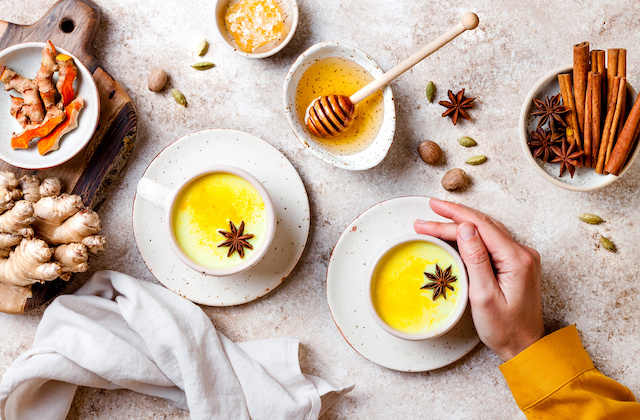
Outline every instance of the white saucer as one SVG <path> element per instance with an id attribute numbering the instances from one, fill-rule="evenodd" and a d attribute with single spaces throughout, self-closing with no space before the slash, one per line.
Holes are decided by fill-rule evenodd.
<path id="1" fill-rule="evenodd" d="M 410 372 L 419 372 L 432 370 L 445 366 L 461 358 L 469 352 L 478 344 L 479 340 L 472 321 L 469 307 L 457 325 L 442 337 L 424 341 L 408 341 L 397 338 L 384 331 L 370 316 L 365 303 L 364 287 L 366 280 L 367 267 L 387 241 L 396 237 L 414 233 L 413 222 L 417 219 L 444 221 L 447 220 L 435 214 L 429 207 L 429 197 L 401 197 L 378 203 L 363 213 L 350 224 L 337 242 L 330 259 L 327 276 L 327 295 L 329 307 L 335 323 L 343 336 L 353 349 L 374 363 L 394 370 Z"/>
<path id="2" fill-rule="evenodd" d="M 232 165 L 248 171 L 262 182 L 272 198 L 277 218 L 276 233 L 269 250 L 261 262 L 246 272 L 226 277 L 205 276 L 185 266 L 171 249 L 166 236 L 163 210 L 135 195 L 133 206 L 133 226 L 136 242 L 143 259 L 156 278 L 169 289 L 194 302 L 211 306 L 228 306 L 246 303 L 263 296 L 279 285 L 292 271 L 302 254 L 308 237 L 310 222 L 309 202 L 304 186 L 296 170 L 284 155 L 268 143 L 252 135 L 239 131 L 224 129 L 211 129 L 190 134 L 170 144 L 150 163 L 143 176 L 173 188 L 200 168 L 217 164 Z"/>

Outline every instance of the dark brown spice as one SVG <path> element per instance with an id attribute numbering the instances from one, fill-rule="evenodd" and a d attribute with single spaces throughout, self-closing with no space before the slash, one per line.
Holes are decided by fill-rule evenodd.
<path id="1" fill-rule="evenodd" d="M 240 258 L 244 258 L 244 247 L 253 250 L 253 246 L 247 242 L 247 241 L 255 236 L 252 234 L 244 234 L 244 221 L 242 221 L 238 229 L 231 220 L 230 223 L 230 232 L 219 230 L 219 233 L 228 239 L 219 244 L 218 247 L 229 247 L 227 257 L 230 257 L 234 252 L 238 252 Z"/>
<path id="2" fill-rule="evenodd" d="M 557 146 L 551 146 L 552 151 L 557 155 L 551 162 L 556 163 L 561 163 L 560 173 L 559 175 L 561 178 L 567 169 L 573 179 L 576 167 L 580 168 L 582 165 L 579 158 L 584 155 L 584 151 L 578 150 L 578 146 L 575 142 L 569 146 L 568 140 L 563 140 L 561 149 Z"/>
<path id="3" fill-rule="evenodd" d="M 444 272 L 436 263 L 436 274 L 428 273 L 424 273 L 431 282 L 424 285 L 420 289 L 433 289 L 433 298 L 434 302 L 441 294 L 446 301 L 446 290 L 449 289 L 454 292 L 454 288 L 449 283 L 457 281 L 457 277 L 451 275 L 452 268 L 451 264 Z"/>
<path id="4" fill-rule="evenodd" d="M 442 115 L 442 117 L 451 116 L 453 124 L 456 125 L 458 120 L 459 115 L 470 121 L 471 118 L 465 109 L 469 109 L 473 107 L 473 101 L 477 98 L 465 98 L 464 94 L 465 90 L 464 88 L 455 95 L 450 89 L 448 92 L 449 101 L 439 101 L 439 104 L 447 108 L 448 108 Z"/>
<path id="5" fill-rule="evenodd" d="M 539 128 L 543 126 L 548 122 L 552 132 L 558 127 L 566 127 L 566 124 L 563 118 L 563 114 L 567 113 L 570 109 L 561 105 L 561 94 L 556 95 L 551 97 L 545 96 L 544 102 L 534 98 L 533 100 L 536 110 L 531 113 L 532 116 L 537 116 L 541 117 L 537 124 L 536 128 Z"/>
<path id="6" fill-rule="evenodd" d="M 539 127 L 536 130 L 531 132 L 531 138 L 528 144 L 534 158 L 538 158 L 547 163 L 551 158 L 555 157 L 555 154 L 551 148 L 554 144 L 563 141 L 564 135 L 560 133 L 552 133 Z"/>

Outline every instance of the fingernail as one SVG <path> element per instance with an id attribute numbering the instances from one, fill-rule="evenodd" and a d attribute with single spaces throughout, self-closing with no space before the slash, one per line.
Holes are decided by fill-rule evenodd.
<path id="1" fill-rule="evenodd" d="M 476 235 L 476 229 L 474 225 L 470 223 L 463 223 L 459 226 L 458 230 L 458 234 L 460 238 L 464 241 L 466 241 L 472 238 Z"/>
<path id="2" fill-rule="evenodd" d="M 428 222 L 426 221 L 421 219 L 417 219 L 416 218 L 415 223 L 420 225 L 425 224 Z"/>
<path id="3" fill-rule="evenodd" d="M 431 196 L 430 201 L 441 202 L 443 201 L 438 199 L 439 198 L 432 197 Z"/>

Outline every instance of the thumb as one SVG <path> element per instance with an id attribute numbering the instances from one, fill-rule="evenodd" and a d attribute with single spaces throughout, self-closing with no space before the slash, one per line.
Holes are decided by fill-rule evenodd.
<path id="1" fill-rule="evenodd" d="M 469 296 L 471 301 L 486 301 L 492 297 L 496 297 L 499 290 L 488 251 L 475 226 L 471 223 L 466 222 L 459 225 L 457 232 L 457 242 L 460 254 L 469 274 Z"/>

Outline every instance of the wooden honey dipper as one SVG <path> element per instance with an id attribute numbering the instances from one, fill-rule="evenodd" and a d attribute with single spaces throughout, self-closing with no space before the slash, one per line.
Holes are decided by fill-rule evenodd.
<path id="1" fill-rule="evenodd" d="M 390 70 L 349 97 L 342 95 L 336 95 L 322 96 L 313 101 L 307 110 L 305 121 L 308 128 L 314 135 L 327 138 L 335 136 L 346 130 L 353 121 L 355 110 L 355 105 L 363 100 L 390 82 L 434 52 L 467 30 L 472 30 L 477 27 L 479 20 L 476 14 L 470 12 L 463 15 L 459 23 L 446 32 Z"/>

